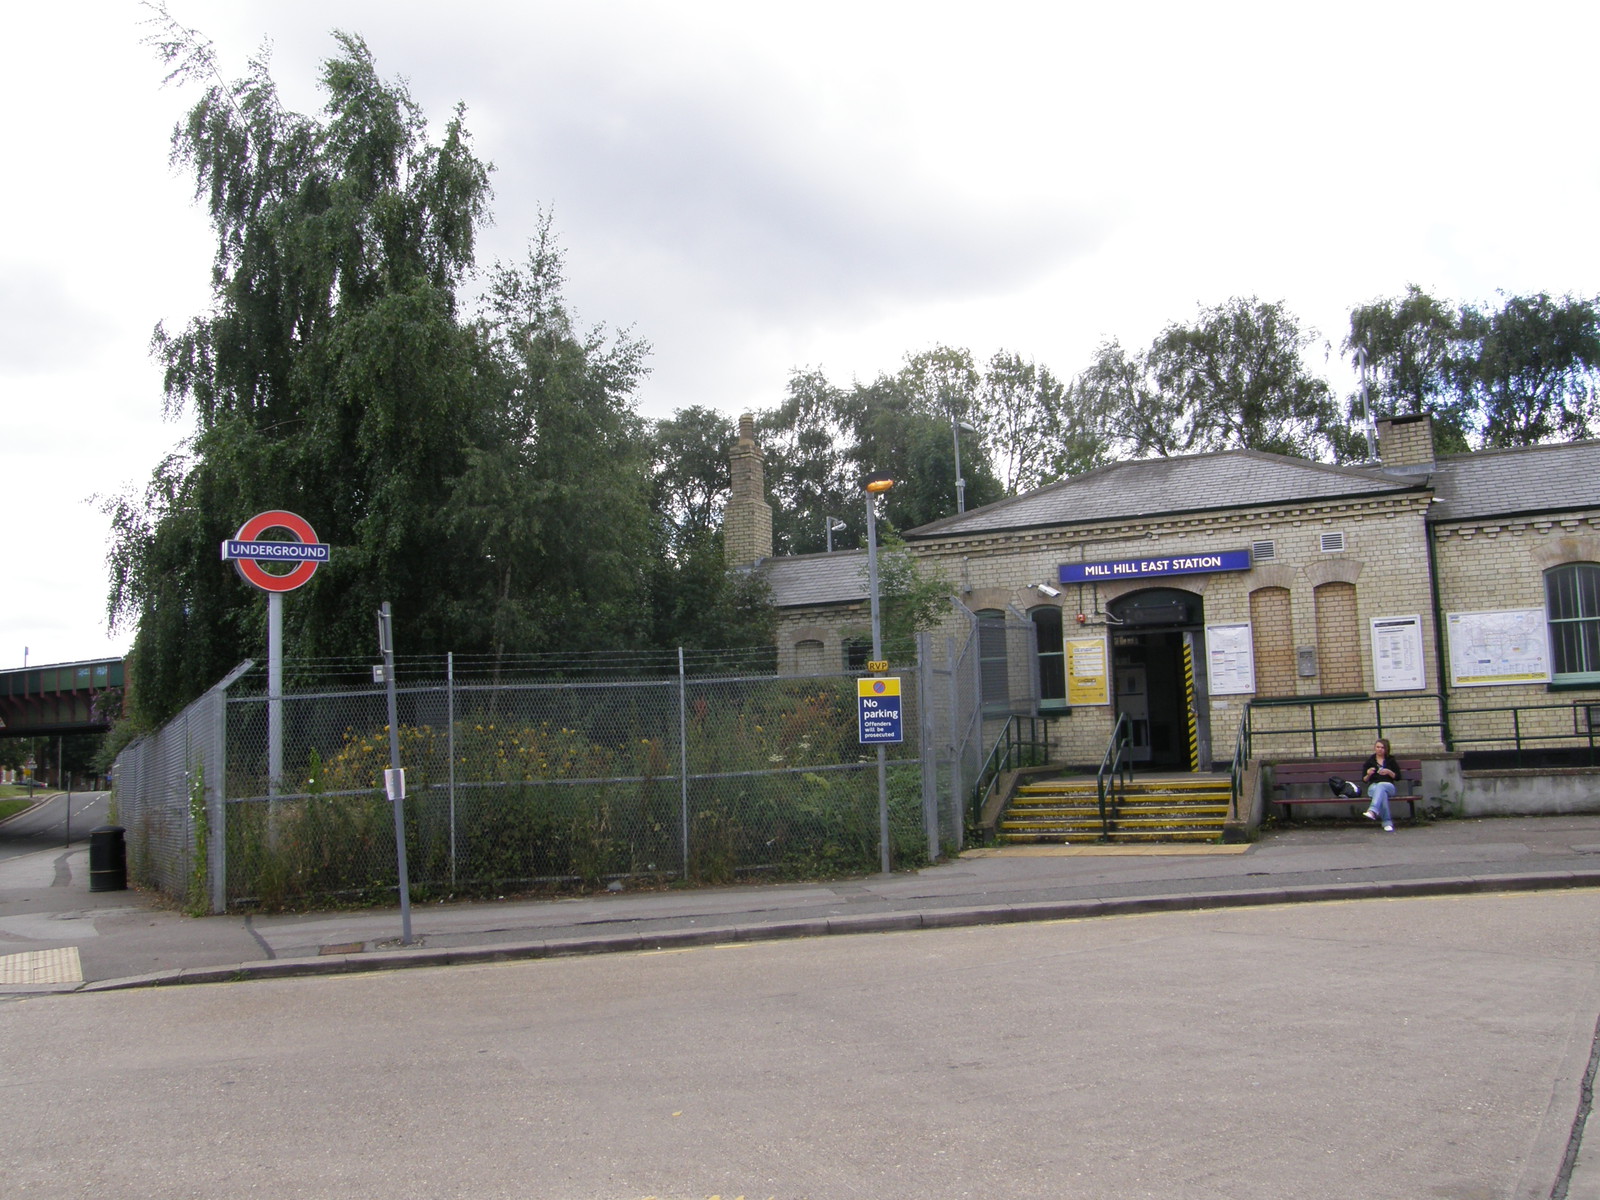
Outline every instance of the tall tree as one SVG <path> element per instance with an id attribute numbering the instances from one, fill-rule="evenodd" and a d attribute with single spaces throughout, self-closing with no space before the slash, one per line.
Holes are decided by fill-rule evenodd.
<path id="1" fill-rule="evenodd" d="M 1316 331 L 1304 328 L 1281 302 L 1267 303 L 1251 296 L 1203 310 L 1195 326 L 1170 325 L 1151 347 L 1153 373 L 1188 452 L 1245 447 L 1313 459 L 1345 450 L 1345 428 L 1326 380 L 1308 370 L 1305 354 L 1319 344 Z"/>
<path id="2" fill-rule="evenodd" d="M 1319 346 L 1316 332 L 1303 327 L 1281 302 L 1268 303 L 1252 297 L 1202 309 L 1196 324 L 1168 326 L 1145 352 L 1131 355 L 1114 341 L 1103 345 L 1079 383 L 1085 394 L 1118 415 L 1114 424 L 1125 431 L 1121 448 L 1131 457 L 1186 454 L 1246 448 L 1316 459 L 1348 455 L 1357 445 L 1338 410 L 1328 383 L 1308 366 L 1307 355 Z"/>
<path id="3" fill-rule="evenodd" d="M 1498 305 L 1450 305 L 1410 285 L 1404 297 L 1379 300 L 1353 309 L 1345 349 L 1365 348 L 1372 366 L 1374 409 L 1391 414 L 1427 413 L 1433 420 L 1436 451 L 1443 453 L 1463 452 L 1473 447 L 1511 446 L 1591 436 L 1597 430 L 1597 385 L 1600 381 L 1600 297 L 1505 296 Z"/>
<path id="4" fill-rule="evenodd" d="M 927 368 L 927 356 L 910 356 L 904 369 L 893 376 L 881 375 L 869 385 L 858 384 L 840 398 L 841 413 L 853 439 L 845 455 L 852 469 L 853 502 L 861 506 L 860 480 L 875 472 L 889 473 L 898 483 L 886 496 L 883 516 L 893 528 L 908 529 L 952 515 L 957 511 L 955 443 L 951 412 L 969 411 L 973 396 L 955 389 L 955 381 L 976 391 L 976 376 L 961 375 L 959 361 L 952 370 L 948 359 L 936 375 Z M 965 504 L 969 510 L 1002 498 L 1003 491 L 990 466 L 981 440 L 962 434 L 961 475 L 965 482 Z M 945 389 L 926 386 L 929 377 L 945 379 Z M 933 407 L 942 401 L 952 405 L 948 410 Z"/>
<path id="5" fill-rule="evenodd" d="M 1127 350 L 1115 337 L 1099 344 L 1089 366 L 1071 383 L 1073 400 L 1102 415 L 1108 435 L 1106 460 L 1182 453 L 1181 431 L 1168 425 L 1168 414 L 1150 367 L 1150 356 L 1144 352 Z"/>
<path id="6" fill-rule="evenodd" d="M 731 487 L 729 449 L 737 435 L 736 423 L 722 412 L 699 406 L 690 406 L 655 424 L 652 437 L 652 506 L 666 533 L 668 550 L 687 539 L 718 529 Z"/>
<path id="7" fill-rule="evenodd" d="M 638 640 L 646 630 L 643 560 L 650 551 L 649 441 L 630 401 L 649 347 L 631 336 L 576 331 L 562 298 L 563 262 L 544 217 L 525 261 L 515 266 L 498 264 L 490 271 L 485 312 L 475 327 L 480 342 L 478 386 L 490 392 L 465 468 L 445 491 L 452 540 L 472 552 L 447 591 L 448 634 L 457 646 L 490 644 L 496 653 L 596 649 Z"/>
<path id="8" fill-rule="evenodd" d="M 543 227 L 529 265 L 495 272 L 483 320 L 464 318 L 456 293 L 472 268 L 475 234 L 488 215 L 489 167 L 474 156 L 459 108 L 436 141 L 403 84 L 381 79 L 364 42 L 342 33 L 320 76 L 326 105 L 316 118 L 285 110 L 264 60 L 233 84 L 220 79 L 209 43 L 167 18 L 156 44 L 176 77 L 201 83 L 203 94 L 173 135 L 173 160 L 190 171 L 216 237 L 210 308 L 176 333 L 156 330 L 169 414 L 191 416 L 195 430 L 144 489 L 112 500 L 111 619 L 135 624 L 131 702 L 141 719 L 162 719 L 264 643 L 265 605 L 218 560 L 216 546 L 248 516 L 271 507 L 298 510 L 335 549 L 332 561 L 286 605 L 285 639 L 292 656 L 370 655 L 373 609 L 392 600 L 406 652 L 538 649 L 637 628 L 638 562 L 650 544 L 643 473 L 611 468 L 643 457 L 626 406 L 645 348 L 574 333 L 559 302 L 560 270 Z"/>
<path id="9" fill-rule="evenodd" d="M 1395 415 L 1429 415 L 1432 419 L 1435 449 L 1439 454 L 1466 451 L 1476 422 L 1473 403 L 1457 389 L 1457 363 L 1463 352 L 1460 318 L 1456 310 L 1412 284 L 1402 297 L 1379 300 L 1353 308 L 1344 348 L 1347 352 L 1364 351 L 1368 361 L 1369 385 L 1368 402 L 1374 412 Z M 1360 426 L 1359 395 L 1350 398 L 1350 420 Z"/>
<path id="10" fill-rule="evenodd" d="M 1481 413 L 1484 446 L 1502 447 L 1593 436 L 1600 416 L 1596 382 L 1600 382 L 1600 298 L 1553 297 L 1543 294 L 1508 297 L 1498 310 L 1462 307 L 1461 333 L 1470 350 L 1456 365 L 1457 388 Z"/>
<path id="11" fill-rule="evenodd" d="M 1005 494 L 1014 495 L 1063 477 L 1078 474 L 1110 461 L 1114 409 L 1103 403 L 1104 392 L 1065 384 L 1047 368 L 1012 352 L 999 351 L 989 360 L 984 372 L 973 416 Z"/>
<path id="12" fill-rule="evenodd" d="M 844 392 L 830 383 L 820 369 L 792 372 L 784 401 L 776 407 L 757 414 L 757 435 L 766 457 L 766 476 L 774 513 L 774 547 L 777 554 L 798 554 L 822 551 L 828 546 L 828 520 L 844 521 L 845 528 L 835 533 L 832 543 L 837 550 L 864 545 L 864 511 L 861 507 L 855 474 L 847 453 L 854 436 L 842 417 Z"/>
<path id="13" fill-rule="evenodd" d="M 730 450 L 737 436 L 736 422 L 720 412 L 695 405 L 654 424 L 651 437 L 651 505 L 657 542 L 648 564 L 652 643 L 700 649 L 772 646 L 775 615 L 764 579 L 752 572 L 727 570 L 722 522 L 731 487 Z"/>

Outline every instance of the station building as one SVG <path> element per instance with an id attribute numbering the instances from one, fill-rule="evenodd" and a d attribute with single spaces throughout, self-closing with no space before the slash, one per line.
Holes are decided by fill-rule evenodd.
<path id="1" fill-rule="evenodd" d="M 921 569 L 948 583 L 954 603 L 944 635 L 976 637 L 987 717 L 1014 714 L 1016 693 L 1051 721 L 1052 758 L 1071 764 L 1098 764 L 1119 717 L 1126 715 L 1133 759 L 1152 769 L 1201 772 L 1227 767 L 1241 748 L 1252 758 L 1367 753 L 1375 731 L 1391 738 L 1398 753 L 1506 769 L 1592 766 L 1591 713 L 1600 721 L 1600 442 L 1588 441 L 1435 457 L 1428 417 L 1380 420 L 1378 463 L 1337 466 L 1249 450 L 1121 462 L 902 533 Z M 867 622 L 865 553 L 856 551 L 774 558 L 752 424 L 745 420 L 735 455 L 735 490 L 726 525 L 729 561 L 764 571 L 777 606 L 780 671 L 801 674 L 859 668 Z M 1035 631 L 1025 664 L 1017 662 L 1017 640 L 983 632 L 1027 620 Z M 1030 687 L 1013 685 L 1025 669 Z"/>

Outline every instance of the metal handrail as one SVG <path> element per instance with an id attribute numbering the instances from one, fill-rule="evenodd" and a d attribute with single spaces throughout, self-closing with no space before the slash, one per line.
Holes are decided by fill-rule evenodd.
<path id="1" fill-rule="evenodd" d="M 1564 743 L 1574 750 L 1586 750 L 1590 766 L 1600 765 L 1600 701 L 1590 698 L 1551 703 L 1487 706 L 1474 708 L 1449 707 L 1450 726 L 1448 742 L 1444 738 L 1444 699 L 1435 692 L 1386 697 L 1305 698 L 1248 702 L 1241 718 L 1233 768 L 1241 782 L 1235 782 L 1235 801 L 1242 782 L 1242 769 L 1256 751 L 1255 740 L 1311 735 L 1312 758 L 1321 758 L 1319 739 L 1338 734 L 1357 732 L 1382 737 L 1395 730 L 1438 729 L 1441 743 L 1449 750 L 1508 743 L 1520 768 L 1524 753 L 1543 743 Z M 1252 717 L 1256 710 L 1279 711 L 1299 704 L 1307 709 L 1307 725 L 1269 729 L 1258 729 Z M 1432 701 L 1438 706 L 1439 720 L 1384 721 L 1383 708 L 1386 698 L 1391 708 L 1398 703 Z M 1352 724 L 1328 724 L 1318 721 L 1318 711 L 1334 705 L 1371 704 L 1373 719 Z M 1463 735 L 1462 730 L 1473 725 L 1473 718 L 1494 714 L 1510 714 L 1510 731 L 1484 735 Z M 1526 727 L 1533 713 L 1570 713 L 1570 727 L 1559 732 L 1532 732 Z"/>
<path id="2" fill-rule="evenodd" d="M 1470 743 L 1480 744 L 1511 741 L 1518 767 L 1522 766 L 1524 743 L 1559 742 L 1580 739 L 1588 752 L 1589 766 L 1597 765 L 1597 731 L 1595 727 L 1600 703 L 1591 698 L 1555 703 L 1496 706 L 1468 709 L 1452 708 L 1452 717 L 1469 718 L 1483 714 L 1510 713 L 1512 718 L 1512 730 L 1509 738 L 1503 735 L 1475 736 L 1461 736 L 1454 721 L 1452 742 L 1458 746 Z M 1571 731 L 1559 733 L 1523 732 L 1523 714 L 1543 712 L 1560 712 L 1564 710 L 1571 713 Z"/>
<path id="3" fill-rule="evenodd" d="M 1050 718 L 1043 716 L 1027 716 L 1011 715 L 1006 721 L 974 783 L 972 823 L 977 824 L 1002 774 L 1017 767 L 1036 765 L 1048 760 Z M 1021 726 L 1024 721 L 1028 723 L 1028 736 L 1022 737 Z M 1039 736 L 1041 721 L 1043 725 L 1043 737 Z"/>
<path id="4" fill-rule="evenodd" d="M 1374 732 L 1374 736 L 1386 736 L 1386 732 L 1404 729 L 1438 729 L 1442 740 L 1444 724 L 1443 699 L 1438 693 L 1412 693 L 1387 697 L 1379 696 L 1339 697 L 1301 697 L 1250 701 L 1246 706 L 1245 719 L 1241 723 L 1241 744 L 1245 761 L 1254 755 L 1253 739 L 1311 735 L 1312 758 L 1320 757 L 1319 737 L 1352 732 Z M 1309 725 L 1256 731 L 1247 717 L 1257 707 L 1269 711 L 1280 711 L 1296 707 L 1306 707 Z M 1383 721 L 1383 707 L 1386 701 L 1391 706 L 1432 700 L 1439 714 L 1436 719 L 1424 721 Z M 1372 719 L 1353 724 L 1319 725 L 1317 715 L 1319 709 L 1358 704 L 1372 706 Z"/>
<path id="5" fill-rule="evenodd" d="M 1131 765 L 1122 757 L 1130 742 L 1130 722 L 1126 713 L 1119 714 L 1096 778 L 1102 841 L 1110 841 L 1111 828 L 1120 798 L 1131 778 Z M 1110 813 L 1107 805 L 1108 791 L 1111 799 Z"/>
<path id="6" fill-rule="evenodd" d="M 1251 706 L 1247 703 L 1240 719 L 1233 757 L 1230 766 L 1230 809 L 1233 820 L 1239 821 L 1239 802 L 1242 796 L 1243 778 L 1249 759 L 1247 751 L 1250 739 L 1250 718 Z"/>

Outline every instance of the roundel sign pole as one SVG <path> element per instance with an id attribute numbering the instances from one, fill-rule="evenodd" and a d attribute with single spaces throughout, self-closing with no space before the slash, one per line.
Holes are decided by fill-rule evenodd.
<path id="1" fill-rule="evenodd" d="M 283 510 L 270 510 L 249 518 L 232 538 L 221 543 L 221 559 L 233 562 L 242 579 L 268 594 L 268 756 L 269 796 L 279 794 L 282 775 L 282 595 L 309 582 L 320 564 L 330 560 L 330 546 L 319 542 L 311 524 L 297 514 Z M 296 540 L 259 540 L 270 530 L 284 530 Z M 291 569 L 282 573 L 269 572 L 263 564 L 289 565 Z"/>

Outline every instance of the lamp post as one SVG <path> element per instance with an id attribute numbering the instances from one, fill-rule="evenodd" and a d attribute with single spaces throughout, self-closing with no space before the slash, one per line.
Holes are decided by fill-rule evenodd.
<path id="1" fill-rule="evenodd" d="M 969 423 L 956 419 L 952 413 L 951 421 L 954 450 L 955 456 L 954 460 L 956 477 L 955 482 L 958 510 L 958 514 L 965 514 L 965 481 L 962 475 L 960 451 L 960 433 L 977 435 L 979 431 Z"/>
<path id="2" fill-rule="evenodd" d="M 876 528 L 876 497 L 894 487 L 894 480 L 885 474 L 877 473 L 863 481 L 866 507 L 870 611 L 873 663 L 883 663 Z M 881 744 L 876 746 L 880 837 L 880 864 L 883 874 L 891 871 L 886 768 L 886 747 Z"/>
<path id="3" fill-rule="evenodd" d="M 846 529 L 846 523 L 842 520 L 830 516 L 825 518 L 826 546 L 828 552 L 833 553 L 833 533 Z"/>

